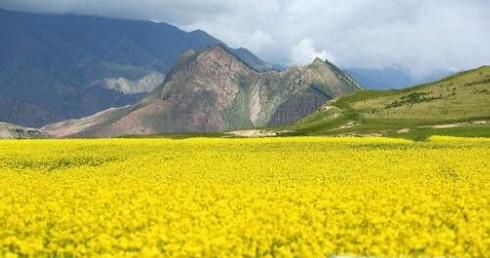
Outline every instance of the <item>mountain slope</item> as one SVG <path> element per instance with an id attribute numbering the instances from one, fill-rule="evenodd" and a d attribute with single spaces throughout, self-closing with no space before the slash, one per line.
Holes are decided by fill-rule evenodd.
<path id="1" fill-rule="evenodd" d="M 135 103 L 161 83 L 180 55 L 191 49 L 201 50 L 210 45 L 223 44 L 203 31 L 185 32 L 169 24 L 74 15 L 55 15 L 15 12 L 0 9 L 0 120 L 35 127 L 61 120 L 82 117 L 112 107 Z M 245 49 L 232 50 L 252 65 L 266 69 L 267 65 Z"/>
<path id="2" fill-rule="evenodd" d="M 402 90 L 382 91 L 363 91 L 327 104 L 323 109 L 307 117 L 290 128 L 295 134 L 308 135 L 341 135 L 348 134 L 361 135 L 366 134 L 395 136 L 422 139 L 428 135 L 435 134 L 490 136 L 490 66 L 485 66 L 477 69 L 457 74 L 436 82 L 422 85 Z"/>
<path id="3" fill-rule="evenodd" d="M 200 52 L 191 51 L 185 54 L 174 67 L 163 84 L 137 104 L 121 109 L 115 109 L 83 119 L 50 125 L 43 128 L 49 133 L 58 137 L 75 136 L 112 136 L 169 133 L 211 132 L 265 126 L 270 124 L 281 125 L 293 122 L 314 111 L 330 99 L 349 94 L 360 89 L 356 82 L 333 65 L 318 59 L 308 66 L 302 67 L 294 67 L 282 72 L 272 71 L 259 71 L 248 65 L 225 48 L 215 45 Z"/>

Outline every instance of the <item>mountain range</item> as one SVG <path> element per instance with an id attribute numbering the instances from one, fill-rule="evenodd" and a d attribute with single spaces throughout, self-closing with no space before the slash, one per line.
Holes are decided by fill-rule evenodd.
<path id="1" fill-rule="evenodd" d="M 400 137 L 423 138 L 437 130 L 455 134 L 488 136 L 490 120 L 488 97 L 490 78 L 488 66 L 450 76 L 438 81 L 400 90 L 368 90 L 368 88 L 383 89 L 404 87 L 418 83 L 402 69 L 341 69 L 326 60 L 315 59 L 311 64 L 300 67 L 286 67 L 268 64 L 244 48 L 233 49 L 203 31 L 186 32 L 170 24 L 75 15 L 35 14 L 0 10 L 0 138 L 85 137 L 105 137 L 137 135 L 223 132 L 253 128 L 268 131 L 272 135 L 384 135 Z M 441 71 L 421 80 L 437 79 L 448 71 Z"/>
<path id="2" fill-rule="evenodd" d="M 225 44 L 201 30 L 187 32 L 167 23 L 146 21 L 115 19 L 67 14 L 61 15 L 26 13 L 0 9 L 0 90 L 0 120 L 24 126 L 39 127 L 51 123 L 68 119 L 79 118 L 110 108 L 134 104 L 162 83 L 166 75 L 181 55 L 191 49 L 198 51 L 212 45 Z M 354 68 L 345 70 L 365 88 L 398 88 L 437 78 L 437 76 L 416 81 L 411 78 L 407 71 L 400 69 L 361 69 Z M 284 70 L 285 66 L 268 64 L 244 48 L 229 49 L 243 61 L 256 70 Z"/>
<path id="3" fill-rule="evenodd" d="M 133 104 L 162 83 L 166 75 L 181 55 L 190 49 L 201 50 L 209 46 L 223 43 L 202 31 L 184 32 L 171 24 L 73 15 L 37 14 L 0 10 L 0 120 L 24 126 L 38 127 L 53 122 L 86 116 L 108 108 Z M 249 65 L 258 69 L 269 69 L 267 65 L 245 48 L 230 50 Z"/>
<path id="4" fill-rule="evenodd" d="M 42 130 L 56 137 L 108 137 L 126 135 L 143 135 L 165 133 L 203 133 L 286 124 L 292 123 L 315 111 L 327 101 L 334 98 L 350 94 L 362 88 L 349 76 L 327 61 L 316 59 L 312 64 L 302 67 L 291 67 L 284 71 L 260 71 L 249 65 L 228 49 L 218 45 L 198 52 L 190 51 L 183 55 L 171 71 L 163 84 L 136 104 L 120 108 L 110 109 L 85 118 L 70 120 L 45 126 Z"/>

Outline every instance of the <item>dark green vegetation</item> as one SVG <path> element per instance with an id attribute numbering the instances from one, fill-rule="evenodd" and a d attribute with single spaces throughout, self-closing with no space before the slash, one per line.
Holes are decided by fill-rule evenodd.
<path id="1" fill-rule="evenodd" d="M 365 135 L 398 137 L 422 140 L 432 135 L 475 136 L 486 137 L 490 136 L 490 66 L 485 66 L 474 70 L 456 74 L 436 82 L 422 85 L 402 90 L 380 91 L 363 91 L 330 102 L 321 109 L 292 126 L 284 129 L 290 130 L 289 135 Z"/>
<path id="2" fill-rule="evenodd" d="M 164 77 L 180 56 L 190 49 L 200 50 L 212 45 L 223 43 L 202 31 L 185 32 L 169 24 L 146 21 L 138 21 L 74 15 L 56 15 L 15 12 L 0 9 L 0 121 L 24 126 L 39 127 L 53 122 L 86 116 L 108 108 L 134 104 L 150 91 L 161 84 Z M 256 69 L 264 69 L 268 66 L 246 49 L 233 49 L 234 53 Z M 127 89 L 128 85 L 135 89 Z"/>

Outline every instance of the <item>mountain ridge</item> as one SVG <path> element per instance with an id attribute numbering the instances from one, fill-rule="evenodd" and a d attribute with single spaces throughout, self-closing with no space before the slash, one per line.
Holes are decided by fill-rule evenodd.
<path id="1" fill-rule="evenodd" d="M 265 126 L 271 122 L 275 124 L 284 124 L 301 118 L 308 113 L 313 112 L 329 99 L 348 94 L 361 89 L 353 79 L 335 69 L 331 69 L 332 64 L 315 62 L 303 67 L 293 67 L 283 71 L 257 71 L 226 48 L 220 45 L 215 45 L 198 52 L 189 52 L 183 55 L 171 71 L 163 84 L 138 103 L 124 110 L 114 110 L 89 128 L 85 128 L 74 134 L 62 134 L 63 124 L 49 125 L 43 128 L 59 137 L 74 136 L 111 136 L 164 133 L 216 132 L 244 128 Z M 84 123 L 83 118 L 79 123 Z"/>

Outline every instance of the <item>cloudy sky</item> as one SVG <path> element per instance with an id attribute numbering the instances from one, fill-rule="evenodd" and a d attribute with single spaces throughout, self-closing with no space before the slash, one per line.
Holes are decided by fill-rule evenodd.
<path id="1" fill-rule="evenodd" d="M 75 13 L 114 17 L 163 21 L 174 24 L 186 30 L 202 29 L 234 47 L 243 46 L 250 49 L 259 56 L 269 62 L 288 64 L 303 64 L 309 62 L 316 56 L 327 58 L 343 67 L 374 68 L 396 67 L 409 70 L 414 77 L 423 76 L 436 70 L 460 70 L 490 63 L 490 1 L 485 0 L 204 0 L 0 0 L 0 7 L 17 10 L 57 13 Z"/>

